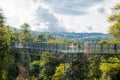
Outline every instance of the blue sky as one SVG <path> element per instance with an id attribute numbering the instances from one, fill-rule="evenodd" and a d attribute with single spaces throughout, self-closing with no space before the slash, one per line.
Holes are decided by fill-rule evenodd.
<path id="1" fill-rule="evenodd" d="M 108 29 L 110 25 L 107 20 L 108 20 L 108 16 L 115 12 L 110 9 L 113 8 L 116 4 L 120 3 L 120 0 L 0 0 L 0 5 L 3 10 L 4 14 L 6 18 L 6 22 L 7 24 L 15 27 L 20 28 L 20 25 L 26 22 L 30 24 L 32 30 L 41 31 L 60 32 L 66 31 L 67 32 L 100 32 L 107 33 Z"/>

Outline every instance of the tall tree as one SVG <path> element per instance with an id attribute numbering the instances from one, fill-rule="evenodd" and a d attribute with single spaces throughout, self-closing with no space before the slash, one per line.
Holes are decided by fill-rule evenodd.
<path id="1" fill-rule="evenodd" d="M 109 20 L 108 21 L 112 23 L 114 23 L 110 26 L 109 31 L 109 33 L 114 37 L 118 39 L 120 39 L 120 4 L 118 4 L 112 9 L 117 12 L 115 13 L 110 16 L 109 15 Z"/>
<path id="2" fill-rule="evenodd" d="M 117 57 L 109 57 L 108 62 L 114 62 L 112 63 L 101 63 L 100 66 L 100 70 L 102 71 L 102 75 L 101 80 L 119 80 L 120 78 L 120 67 L 119 63 L 113 63 L 116 62 L 120 62 L 119 57 L 120 59 L 120 57 L 116 56 Z"/>
<path id="3" fill-rule="evenodd" d="M 52 76 L 52 80 L 64 80 L 65 78 L 65 74 L 66 68 L 67 70 L 70 66 L 69 63 L 62 64 L 62 63 L 57 67 L 56 68 L 55 74 Z M 66 80 L 67 80 L 67 79 L 66 78 Z"/>
<path id="4" fill-rule="evenodd" d="M 0 27 L 3 27 L 5 18 L 3 15 L 2 9 L 0 7 Z"/>
<path id="5" fill-rule="evenodd" d="M 31 39 L 30 26 L 28 23 L 25 23 L 21 25 L 22 30 L 22 34 L 21 39 L 22 37 L 22 42 L 27 42 L 31 41 L 32 37 Z"/>
<path id="6" fill-rule="evenodd" d="M 36 40 L 37 42 L 41 42 L 45 41 L 44 35 L 40 33 L 36 36 Z"/>
<path id="7" fill-rule="evenodd" d="M 45 36 L 47 41 L 51 40 L 49 39 L 54 39 L 52 35 L 50 34 L 46 34 L 46 36 Z"/>
<path id="8" fill-rule="evenodd" d="M 55 72 L 56 65 L 57 66 L 58 66 L 60 61 L 57 59 L 55 57 L 56 54 L 51 52 L 52 53 L 47 52 L 43 52 L 41 56 L 40 63 L 41 71 L 40 69 L 39 79 L 42 80 L 52 80 L 52 76 Z"/>
<path id="9" fill-rule="evenodd" d="M 14 60 L 15 57 L 13 53 L 14 53 L 10 46 L 11 40 L 11 32 L 8 26 L 6 26 L 4 20 L 5 22 L 4 18 L 5 19 L 3 15 L 3 13 L 1 9 L 0 12 L 0 80 L 9 80 L 13 79 L 12 75 L 14 75 L 15 76 L 13 71 L 13 74 L 10 73 L 10 71 L 13 67 L 14 66 L 15 66 L 14 62 L 15 64 L 15 58 Z"/>
<path id="10" fill-rule="evenodd" d="M 20 35 L 21 37 L 21 33 L 19 29 L 13 29 L 12 32 L 12 37 L 11 35 L 12 42 L 20 42 L 21 40 Z"/>

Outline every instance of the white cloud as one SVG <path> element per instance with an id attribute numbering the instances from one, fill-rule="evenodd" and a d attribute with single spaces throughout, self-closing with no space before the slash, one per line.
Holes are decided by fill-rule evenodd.
<path id="1" fill-rule="evenodd" d="M 44 31 L 56 32 L 60 32 L 65 31 L 65 28 L 62 27 L 64 26 L 60 26 L 59 22 L 55 15 L 52 13 L 54 12 L 52 12 L 48 9 L 43 8 L 39 7 L 38 8 L 36 11 L 36 19 L 37 21 L 41 21 L 41 23 L 39 24 L 44 23 L 45 26 L 46 24 L 47 30 L 45 27 L 46 30 Z"/>
<path id="2" fill-rule="evenodd" d="M 34 21 L 32 22 L 33 24 L 31 25 L 35 26 L 34 30 L 41 31 L 57 32 L 61 32 L 66 30 L 64 26 L 64 29 L 63 26 L 60 25 L 58 20 L 54 14 L 54 13 L 51 8 L 50 6 L 45 3 L 44 4 L 44 0 L 42 4 L 41 0 L 38 0 L 34 2 L 35 7 L 36 6 L 34 14 Z"/>
<path id="3" fill-rule="evenodd" d="M 87 14 L 86 8 L 87 8 L 94 5 L 95 4 L 100 3 L 104 0 L 44 0 L 43 3 L 47 3 L 53 10 L 54 12 L 62 14 L 73 15 L 83 15 Z"/>
<path id="4" fill-rule="evenodd" d="M 2 8 L 7 19 L 6 19 L 8 24 L 12 26 L 18 27 L 19 26 L 24 22 L 28 22 L 32 27 L 33 30 L 42 31 L 64 31 L 66 30 L 70 32 L 86 32 L 91 31 L 87 28 L 90 27 L 92 27 L 91 32 L 107 32 L 108 26 L 109 25 L 107 21 L 109 15 L 113 13 L 113 12 L 111 9 L 112 7 L 118 3 L 120 3 L 120 0 L 0 0 L 0 5 Z"/>
<path id="5" fill-rule="evenodd" d="M 31 8 L 32 10 L 32 2 L 29 0 L 0 0 L 0 5 L 3 10 L 4 14 L 7 19 L 6 19 L 8 24 L 10 24 L 12 26 L 16 26 L 17 27 L 21 25 L 19 24 L 22 24 L 24 22 L 29 22 L 30 19 L 32 14 L 31 15 L 32 11 Z"/>
<path id="6" fill-rule="evenodd" d="M 68 15 L 63 15 L 59 14 L 61 15 L 55 14 L 58 15 L 58 19 L 59 17 L 62 21 L 63 20 L 64 25 L 67 26 L 68 31 L 77 32 L 89 32 L 91 31 L 87 29 L 89 28 L 87 27 L 92 26 L 92 28 L 91 32 L 106 32 L 107 27 L 107 23 L 106 16 L 97 12 L 98 5 L 91 7 L 90 7 L 87 11 L 90 13 L 86 15 L 72 16 Z"/>
<path id="7" fill-rule="evenodd" d="M 65 26 L 67 26 L 68 31 L 77 32 L 90 32 L 87 27 L 90 26 L 92 26 L 92 30 L 90 31 L 95 32 L 102 32 L 107 33 L 109 24 L 107 20 L 108 20 L 108 16 L 114 12 L 110 9 L 112 8 L 118 3 L 120 2 L 120 1 L 116 0 L 112 1 L 114 0 L 104 0 L 104 1 L 98 4 L 93 4 L 95 5 L 88 7 L 90 8 L 86 8 L 86 9 L 88 13 L 89 14 L 83 15 L 72 16 L 68 15 L 64 14 L 65 15 L 61 14 L 55 14 L 58 15 L 58 19 L 59 18 L 63 20 L 61 21 L 63 21 Z M 103 9 L 103 10 L 102 12 L 97 10 L 99 9 Z"/>

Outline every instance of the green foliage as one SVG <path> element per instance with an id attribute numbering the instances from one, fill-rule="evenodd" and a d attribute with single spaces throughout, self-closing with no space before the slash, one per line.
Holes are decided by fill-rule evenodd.
<path id="1" fill-rule="evenodd" d="M 62 39 L 52 39 L 47 42 L 49 43 L 64 43 L 66 42 Z"/>
<path id="2" fill-rule="evenodd" d="M 9 67 L 9 68 L 7 76 L 9 80 L 15 80 L 18 75 L 18 66 L 17 68 L 16 62 L 12 62 L 12 63 Z"/>
<path id="3" fill-rule="evenodd" d="M 111 22 L 115 22 L 119 21 L 120 14 L 111 14 L 113 15 L 109 16 L 109 20 L 107 21 Z"/>
<path id="4" fill-rule="evenodd" d="M 103 73 L 102 78 L 102 80 L 118 80 L 118 76 L 120 73 L 120 67 L 119 63 L 113 63 L 115 64 L 107 63 L 101 63 L 100 68 L 100 69 Z M 108 61 L 113 62 L 120 62 L 120 60 L 116 57 L 112 58 L 114 57 L 110 57 Z"/>
<path id="5" fill-rule="evenodd" d="M 102 74 L 100 69 L 99 69 L 101 61 L 101 59 L 99 55 L 95 55 L 88 58 L 88 60 L 87 69 L 88 67 L 87 79 L 94 80 L 99 80 L 101 78 L 101 74 Z M 92 58 L 92 62 L 89 63 L 89 60 L 90 62 Z"/>
<path id="6" fill-rule="evenodd" d="M 30 25 L 28 23 L 24 23 L 21 25 L 21 29 L 15 29 L 17 28 L 13 29 L 12 30 L 12 34 L 11 38 L 12 42 L 33 42 L 37 41 L 36 38 L 37 40 L 37 36 L 31 34 Z"/>
<path id="7" fill-rule="evenodd" d="M 81 54 L 82 55 L 76 54 L 74 55 L 73 55 L 69 58 L 73 60 L 70 60 L 70 67 L 71 68 L 67 69 L 66 74 L 66 79 L 71 80 L 71 79 L 75 80 L 73 79 L 78 80 L 85 80 L 87 78 L 87 74 L 86 63 L 86 58 Z"/>
<path id="8" fill-rule="evenodd" d="M 110 40 L 109 39 L 108 44 L 120 44 L 120 40 Z"/>
<path id="9" fill-rule="evenodd" d="M 56 66 L 56 70 L 55 73 L 52 78 L 52 80 L 63 80 L 64 78 L 64 64 L 60 64 L 57 68 Z"/>
<path id="10" fill-rule="evenodd" d="M 28 42 L 32 41 L 32 39 L 30 31 L 30 25 L 27 23 L 25 23 L 21 25 L 21 30 L 22 28 L 21 35 L 22 33 L 21 38 L 22 42 Z"/>
<path id="11" fill-rule="evenodd" d="M 59 60 L 54 57 L 55 55 L 55 53 L 50 52 L 52 53 L 47 52 L 43 52 L 41 56 L 40 62 L 41 70 L 39 75 L 39 79 L 42 80 L 51 80 L 52 78 L 52 76 L 55 72 L 55 67 L 59 65 Z"/>
<path id="12" fill-rule="evenodd" d="M 20 30 L 16 29 L 14 29 L 13 31 L 12 29 L 12 34 L 11 38 L 12 42 L 20 42 L 21 40 L 21 34 Z"/>
<path id="13" fill-rule="evenodd" d="M 57 68 L 56 66 L 56 70 L 55 73 L 52 78 L 52 80 L 64 80 L 65 76 L 65 69 L 66 69 L 70 68 L 70 67 L 69 63 L 62 64 L 62 62 Z M 65 68 L 65 67 L 66 67 L 67 68 Z"/>
<path id="14" fill-rule="evenodd" d="M 5 18 L 3 15 L 2 9 L 0 7 L 0 27 L 3 27 L 4 26 Z"/>
<path id="15" fill-rule="evenodd" d="M 39 42 L 44 42 L 45 40 L 44 35 L 40 33 L 36 35 L 36 41 Z"/>
<path id="16" fill-rule="evenodd" d="M 29 34 L 30 30 L 30 25 L 27 23 L 23 23 L 21 26 L 22 29 L 25 34 L 26 36 L 28 32 Z"/>
<path id="17" fill-rule="evenodd" d="M 118 4 L 112 9 L 116 10 L 120 10 L 120 4 Z"/>
<path id="18" fill-rule="evenodd" d="M 110 35 L 111 35 L 116 38 L 119 39 L 120 39 L 120 35 L 119 37 L 120 33 L 120 12 L 118 12 L 113 14 L 109 17 L 109 21 L 115 23 L 111 25 L 109 29 L 109 31 Z M 117 4 L 113 9 L 113 10 L 117 11 L 115 10 L 120 11 L 120 4 Z"/>
<path id="19" fill-rule="evenodd" d="M 101 44 L 107 44 L 109 42 L 106 40 L 102 40 L 98 43 Z"/>
<path id="20" fill-rule="evenodd" d="M 54 38 L 51 34 L 47 34 L 45 35 L 46 41 L 52 40 L 50 39 L 54 39 Z"/>
<path id="21" fill-rule="evenodd" d="M 11 42 L 11 32 L 8 26 L 6 26 L 4 22 L 4 18 L 3 13 L 2 14 L 0 10 L 0 80 L 6 80 L 15 79 L 15 78 L 17 74 L 14 74 L 18 71 L 15 69 L 15 56 L 14 52 L 11 48 L 10 46 Z M 15 71 L 13 72 L 10 71 L 13 70 L 13 67 Z"/>
<path id="22" fill-rule="evenodd" d="M 40 66 L 40 61 L 36 60 L 30 63 L 30 72 L 32 73 L 33 77 L 39 77 L 40 69 L 41 69 Z"/>
<path id="23" fill-rule="evenodd" d="M 111 26 L 109 29 L 109 33 L 113 36 L 118 39 L 120 39 L 120 23 L 118 22 L 116 23 L 115 23 L 112 25 Z"/>
<path id="24" fill-rule="evenodd" d="M 19 60 L 23 66 L 27 69 L 29 69 L 29 64 L 30 66 L 31 60 L 30 53 L 26 51 L 26 52 L 21 50 L 19 55 L 19 59 L 21 60 Z"/>

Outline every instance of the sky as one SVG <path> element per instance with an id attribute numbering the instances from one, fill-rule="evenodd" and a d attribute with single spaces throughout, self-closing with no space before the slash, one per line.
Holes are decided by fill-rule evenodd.
<path id="1" fill-rule="evenodd" d="M 108 28 L 110 27 L 110 23 L 108 21 L 108 16 L 109 16 L 115 12 L 110 8 L 113 8 L 116 4 L 120 3 L 120 0 L 0 0 L 0 7 L 3 9 L 4 15 L 6 18 L 6 24 L 7 24 L 13 27 L 20 28 L 20 27 L 23 23 L 27 23 L 30 24 L 32 30 L 37 31 L 44 32 L 42 31 L 53 32 L 73 32 L 77 33 L 84 32 L 95 32 L 108 33 Z"/>

